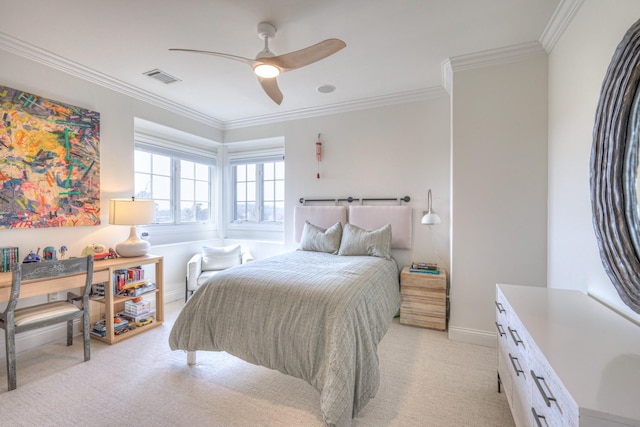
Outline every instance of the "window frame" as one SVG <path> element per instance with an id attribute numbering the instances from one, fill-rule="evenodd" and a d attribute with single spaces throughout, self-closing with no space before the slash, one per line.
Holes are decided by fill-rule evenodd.
<path id="1" fill-rule="evenodd" d="M 171 159 L 171 179 L 170 202 L 172 209 L 173 221 L 165 223 L 155 223 L 144 227 L 155 237 L 159 237 L 161 241 L 174 241 L 176 236 L 181 236 L 180 241 L 198 240 L 197 235 L 200 239 L 203 233 L 208 233 L 216 230 L 218 222 L 219 174 L 217 162 L 217 150 L 210 151 L 191 145 L 187 145 L 182 141 L 175 141 L 138 132 L 134 133 L 134 157 L 138 151 L 166 156 Z M 181 181 L 179 164 L 181 160 L 207 165 L 209 169 L 209 217 L 207 221 L 184 222 L 180 221 L 180 185 Z M 134 174 L 137 172 L 134 166 Z"/>
<path id="2" fill-rule="evenodd" d="M 226 202 L 222 220 L 225 228 L 225 235 L 229 238 L 275 241 L 284 241 L 284 221 L 261 221 L 257 222 L 249 221 L 235 222 L 234 219 L 236 182 L 233 166 L 240 164 L 258 163 L 282 161 L 285 168 L 285 196 L 286 194 L 286 167 L 284 138 L 269 138 L 264 140 L 254 141 L 247 141 L 225 144 L 225 173 L 224 182 Z M 260 198 L 260 204 L 264 203 Z M 287 199 L 283 197 L 283 202 Z"/>

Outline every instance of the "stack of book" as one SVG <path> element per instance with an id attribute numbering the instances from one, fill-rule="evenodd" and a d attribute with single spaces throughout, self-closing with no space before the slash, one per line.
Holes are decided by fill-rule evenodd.
<path id="1" fill-rule="evenodd" d="M 417 262 L 413 262 L 410 268 L 410 272 L 413 273 L 428 274 L 432 274 L 436 275 L 441 274 L 437 264 L 433 263 Z"/>
<path id="2" fill-rule="evenodd" d="M 0 269 L 1 272 L 9 272 L 10 268 L 13 263 L 19 262 L 19 249 L 16 247 L 2 247 L 2 265 Z"/>

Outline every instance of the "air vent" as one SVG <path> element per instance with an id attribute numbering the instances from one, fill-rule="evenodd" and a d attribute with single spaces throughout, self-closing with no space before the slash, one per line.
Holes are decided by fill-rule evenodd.
<path id="1" fill-rule="evenodd" d="M 177 78 L 170 75 L 163 71 L 158 69 L 155 69 L 144 73 L 143 74 L 166 84 L 169 84 L 181 81 L 181 80 Z"/>

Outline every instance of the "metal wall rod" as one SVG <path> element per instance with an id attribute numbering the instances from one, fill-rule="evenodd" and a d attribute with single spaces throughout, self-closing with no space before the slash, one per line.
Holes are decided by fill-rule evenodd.
<path id="1" fill-rule="evenodd" d="M 327 199 L 310 199 L 300 198 L 299 201 L 300 204 L 304 204 L 306 202 L 335 202 L 346 201 L 350 203 L 354 201 L 359 200 L 351 197 L 346 197 L 348 198 Z"/>
<path id="2" fill-rule="evenodd" d="M 405 196 L 401 198 L 362 198 L 361 201 L 398 201 L 400 200 L 406 202 L 410 202 L 410 200 L 411 200 L 409 196 Z"/>
<path id="3" fill-rule="evenodd" d="M 361 203 L 367 201 L 399 201 L 410 202 L 411 198 L 409 196 L 405 196 L 401 198 L 367 198 L 357 199 L 352 197 L 331 199 L 327 198 L 328 199 L 310 199 L 300 198 L 299 201 L 300 204 L 303 204 L 307 202 L 338 202 L 345 201 L 351 203 L 355 201 L 360 201 Z"/>

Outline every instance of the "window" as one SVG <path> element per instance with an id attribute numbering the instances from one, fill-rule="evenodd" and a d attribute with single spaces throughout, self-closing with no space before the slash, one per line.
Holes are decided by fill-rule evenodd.
<path id="1" fill-rule="evenodd" d="M 201 158 L 196 160 L 194 155 L 138 143 L 135 150 L 135 196 L 139 198 L 153 198 L 156 206 L 156 223 L 163 224 L 185 224 L 208 223 L 212 222 L 212 193 L 213 159 L 208 162 Z"/>
<path id="2" fill-rule="evenodd" d="M 278 159 L 236 161 L 232 163 L 233 197 L 233 216 L 232 221 L 236 223 L 246 222 L 263 223 L 282 223 L 284 219 L 284 160 Z"/>

